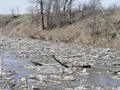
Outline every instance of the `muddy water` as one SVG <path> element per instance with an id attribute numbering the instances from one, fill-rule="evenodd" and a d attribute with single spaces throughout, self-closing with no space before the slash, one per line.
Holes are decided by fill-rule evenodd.
<path id="1" fill-rule="evenodd" d="M 74 80 L 56 80 L 56 82 L 54 82 L 54 79 L 49 82 L 49 84 L 45 85 L 48 87 L 43 87 L 41 83 L 41 82 L 34 81 L 36 82 L 33 83 L 38 83 L 34 85 L 39 85 L 42 90 L 64 90 L 64 88 L 70 88 L 75 89 L 77 87 L 81 88 L 86 85 L 90 85 L 88 86 L 94 85 L 96 87 L 110 86 L 113 87 L 120 87 L 120 77 L 119 79 L 120 75 L 118 74 L 114 75 L 113 72 L 108 72 L 108 71 L 103 69 L 97 68 L 94 67 L 94 69 L 92 68 L 81 71 L 77 71 L 71 75 L 76 79 Z M 11 82 L 14 80 L 14 81 L 20 79 L 20 78 L 28 76 L 34 74 L 39 75 L 39 73 L 33 71 L 35 70 L 30 70 L 29 68 L 29 70 L 23 66 L 33 66 L 33 64 L 27 61 L 22 60 L 14 56 L 8 55 L 1 55 L 3 61 L 2 68 L 4 69 L 3 72 L 3 73 L 7 73 L 6 74 L 2 75 L 0 78 L 0 90 L 5 90 L 3 89 L 10 90 L 11 85 L 15 82 Z M 12 74 L 5 75 L 8 73 L 10 73 Z M 56 84 L 54 83 L 58 82 L 58 84 Z M 29 81 L 28 84 L 30 85 Z M 60 82 L 62 83 L 59 83 Z M 6 87 L 8 88 L 5 88 Z"/>

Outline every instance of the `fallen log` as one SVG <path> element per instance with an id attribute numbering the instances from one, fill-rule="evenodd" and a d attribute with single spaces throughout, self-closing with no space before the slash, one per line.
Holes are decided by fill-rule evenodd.
<path id="1" fill-rule="evenodd" d="M 69 68 L 70 67 L 66 65 L 58 60 L 55 56 L 56 55 L 51 55 L 51 57 L 61 65 L 65 67 L 65 68 Z"/>

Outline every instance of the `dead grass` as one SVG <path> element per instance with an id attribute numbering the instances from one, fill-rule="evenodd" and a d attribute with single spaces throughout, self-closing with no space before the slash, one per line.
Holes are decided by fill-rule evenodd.
<path id="1" fill-rule="evenodd" d="M 92 45 L 98 47 L 106 47 L 115 48 L 119 49 L 120 47 L 120 28 L 117 32 L 117 33 L 116 37 L 112 38 L 110 34 L 108 37 L 105 37 L 105 32 L 101 31 L 102 34 L 98 36 L 92 37 L 91 37 L 89 29 L 84 21 L 80 22 L 76 22 L 70 25 L 65 25 L 65 26 L 60 28 L 58 27 L 55 28 L 51 30 L 43 30 L 42 32 L 40 25 L 38 28 L 36 24 L 32 24 L 30 20 L 30 15 L 21 15 L 16 18 L 13 18 L 9 15 L 0 15 L 0 25 L 3 24 L 3 21 L 6 22 L 6 20 L 8 20 L 7 24 L 3 27 L 2 25 L 0 28 L 1 35 L 6 36 L 4 35 L 11 36 L 28 37 L 35 39 L 51 40 L 55 42 L 59 42 L 74 43 L 82 45 Z M 115 12 L 118 13 L 113 16 L 114 21 L 120 21 L 120 12 Z M 109 33 L 113 34 L 114 33 L 114 29 L 112 32 L 110 29 Z M 104 22 L 102 27 L 101 25 L 101 28 L 105 27 L 104 26 Z M 6 18 L 7 16 L 7 19 Z"/>

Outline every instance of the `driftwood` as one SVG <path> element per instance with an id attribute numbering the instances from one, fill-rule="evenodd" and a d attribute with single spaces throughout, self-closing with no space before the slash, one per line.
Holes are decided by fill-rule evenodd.
<path id="1" fill-rule="evenodd" d="M 65 67 L 65 68 L 69 68 L 70 67 L 66 65 L 58 60 L 55 56 L 56 55 L 51 55 L 51 57 L 61 65 Z"/>
<path id="2" fill-rule="evenodd" d="M 82 66 L 78 65 L 80 66 L 74 65 L 71 67 L 76 67 L 87 68 L 92 68 L 92 66 L 90 65 L 80 65 Z"/>
<path id="3" fill-rule="evenodd" d="M 41 64 L 36 62 L 30 61 L 36 66 L 44 66 Z"/>

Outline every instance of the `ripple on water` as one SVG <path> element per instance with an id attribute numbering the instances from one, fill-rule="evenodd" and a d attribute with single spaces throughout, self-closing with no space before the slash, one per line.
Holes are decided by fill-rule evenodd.
<path id="1" fill-rule="evenodd" d="M 112 79 L 112 76 L 111 76 L 104 72 L 99 73 L 97 72 L 93 72 L 95 73 L 91 73 L 88 77 L 88 82 L 96 86 L 101 86 L 99 87 L 104 86 L 118 87 L 120 86 L 120 80 L 116 78 L 117 79 Z"/>

